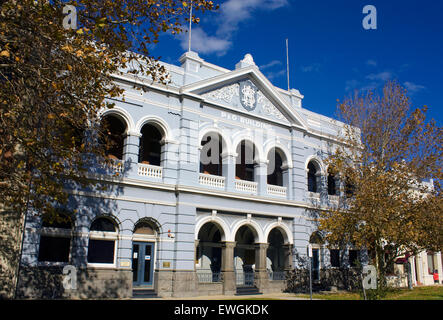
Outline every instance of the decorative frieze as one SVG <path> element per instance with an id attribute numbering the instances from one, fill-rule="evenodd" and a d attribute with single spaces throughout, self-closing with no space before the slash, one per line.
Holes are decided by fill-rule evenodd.
<path id="1" fill-rule="evenodd" d="M 211 100 L 221 100 L 227 103 L 231 103 L 233 99 L 234 96 L 239 96 L 239 89 L 240 87 L 238 83 L 235 83 L 235 84 L 221 88 L 217 90 L 206 93 L 202 95 L 203 98 Z"/>
<path id="2" fill-rule="evenodd" d="M 263 115 L 273 117 L 279 120 L 285 119 L 285 117 L 262 92 L 255 87 L 251 81 L 244 81 L 243 82 L 234 84 L 212 91 L 206 93 L 201 96 L 204 98 L 213 101 L 222 101 L 229 104 L 230 106 L 237 107 L 241 105 L 248 111 L 252 112 L 252 111 L 256 110 Z"/>

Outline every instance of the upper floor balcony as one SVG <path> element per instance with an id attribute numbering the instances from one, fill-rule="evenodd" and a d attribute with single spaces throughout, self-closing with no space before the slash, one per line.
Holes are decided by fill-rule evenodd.
<path id="1" fill-rule="evenodd" d="M 140 126 L 139 132 L 128 133 L 122 120 L 111 114 L 105 118 L 109 125 L 108 133 L 114 145 L 105 151 L 113 159 L 112 170 L 118 176 L 126 176 L 141 180 L 172 185 L 177 184 L 207 189 L 208 193 L 221 192 L 236 193 L 239 197 L 246 196 L 266 197 L 284 200 L 295 200 L 293 187 L 294 171 L 290 152 L 277 145 L 260 150 L 251 139 L 239 139 L 235 142 L 236 148 L 228 148 L 228 142 L 218 132 L 208 132 L 202 136 L 193 153 L 198 153 L 194 165 L 186 168 L 188 179 L 179 179 L 181 167 L 180 158 L 181 145 L 177 142 L 171 142 L 161 124 L 148 121 Z M 326 174 L 319 161 L 312 160 L 307 163 L 306 174 L 306 203 L 318 203 L 321 199 L 321 193 L 326 190 L 328 201 L 333 204 L 338 202 L 339 191 L 336 186 L 338 179 L 331 173 Z"/>

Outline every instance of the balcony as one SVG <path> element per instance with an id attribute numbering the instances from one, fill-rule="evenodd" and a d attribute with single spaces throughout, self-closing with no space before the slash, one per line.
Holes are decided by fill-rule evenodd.
<path id="1" fill-rule="evenodd" d="M 146 164 L 139 163 L 138 166 L 138 175 L 140 176 L 154 178 L 158 179 L 162 179 L 163 175 L 163 168 L 159 166 L 150 165 Z"/>
<path id="2" fill-rule="evenodd" d="M 212 175 L 208 174 L 200 173 L 199 178 L 199 184 L 212 187 L 217 188 L 223 189 L 225 186 L 225 177 L 221 176 Z"/>
<path id="3" fill-rule="evenodd" d="M 242 180 L 235 180 L 235 187 L 237 191 L 246 192 L 254 194 L 257 194 L 257 187 L 258 183 L 257 182 Z"/>
<path id="4" fill-rule="evenodd" d="M 119 176 L 123 173 L 124 169 L 124 161 L 116 159 L 110 159 L 110 163 L 109 161 L 106 165 L 106 168 L 107 174 L 116 175 L 114 176 Z"/>
<path id="5" fill-rule="evenodd" d="M 270 195 L 285 197 L 286 197 L 287 193 L 287 188 L 285 187 L 273 185 L 267 185 L 267 193 Z"/>

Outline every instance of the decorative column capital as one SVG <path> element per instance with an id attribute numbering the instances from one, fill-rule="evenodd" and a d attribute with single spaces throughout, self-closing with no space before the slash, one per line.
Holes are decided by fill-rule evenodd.
<path id="1" fill-rule="evenodd" d="M 142 137 L 142 134 L 139 132 L 132 131 L 128 131 L 126 134 L 126 137 L 131 136 L 138 137 L 138 138 Z"/>

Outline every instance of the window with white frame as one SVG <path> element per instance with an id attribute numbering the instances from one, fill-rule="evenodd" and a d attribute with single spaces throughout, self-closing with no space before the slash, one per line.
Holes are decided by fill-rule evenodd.
<path id="1" fill-rule="evenodd" d="M 90 228 L 88 250 L 88 255 L 87 259 L 89 264 L 107 264 L 114 265 L 115 261 L 116 253 L 115 255 L 116 247 L 116 243 L 118 236 L 117 228 L 114 222 L 110 218 L 104 217 L 99 217 L 93 221 Z"/>

